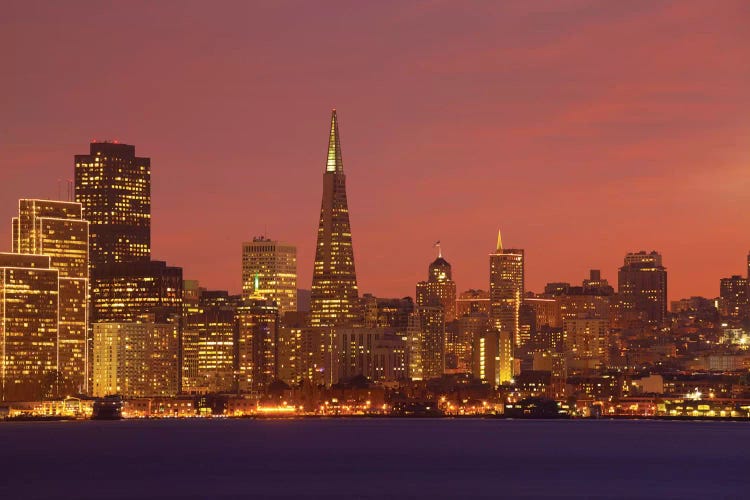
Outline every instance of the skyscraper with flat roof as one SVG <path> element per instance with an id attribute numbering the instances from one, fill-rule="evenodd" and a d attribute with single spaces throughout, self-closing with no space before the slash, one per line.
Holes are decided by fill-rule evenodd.
<path id="1" fill-rule="evenodd" d="M 113 142 L 91 142 L 89 154 L 75 155 L 75 200 L 82 204 L 84 218 L 90 222 L 90 258 L 92 277 L 96 277 L 101 265 L 117 263 L 149 260 L 151 251 L 150 228 L 150 158 L 135 156 L 135 146 Z"/>
<path id="2" fill-rule="evenodd" d="M 625 257 L 623 266 L 618 271 L 618 291 L 623 310 L 622 315 L 629 320 L 639 320 L 656 325 L 661 325 L 665 322 L 667 310 L 667 270 L 662 264 L 662 256 L 656 251 L 649 252 L 641 251 L 636 253 L 628 253 Z"/>
<path id="3" fill-rule="evenodd" d="M 57 346 L 58 339 L 59 271 L 50 266 L 50 257 L 43 255 L 0 253 L 0 401 L 36 400 L 57 395 L 58 368 Z"/>
<path id="4" fill-rule="evenodd" d="M 296 247 L 292 245 L 262 237 L 256 237 L 250 242 L 243 242 L 242 247 L 242 268 L 243 298 L 248 299 L 252 297 L 270 299 L 277 304 L 279 315 L 297 310 L 297 266 Z"/>
<path id="5" fill-rule="evenodd" d="M 345 183 L 346 178 L 344 173 L 336 109 L 332 111 L 327 159 L 323 182 L 323 191 L 311 293 L 311 326 L 339 326 L 355 323 L 358 317 L 358 292 Z"/>
<path id="6" fill-rule="evenodd" d="M 13 253 L 44 255 L 50 257 L 50 267 L 58 270 L 59 280 L 59 317 L 57 347 L 58 390 L 62 395 L 86 392 L 88 388 L 88 367 L 91 353 L 87 335 L 88 325 L 89 257 L 89 222 L 82 219 L 82 204 L 73 202 L 30 199 L 20 199 L 18 217 L 13 218 Z"/>

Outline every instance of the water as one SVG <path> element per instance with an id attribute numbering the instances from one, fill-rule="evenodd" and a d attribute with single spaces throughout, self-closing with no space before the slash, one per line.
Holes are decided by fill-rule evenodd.
<path id="1" fill-rule="evenodd" d="M 541 498 L 740 498 L 750 496 L 750 424 L 741 422 L 577 421 L 532 421 L 421 419 L 266 420 L 204 419 L 101 422 L 32 422 L 0 423 L 0 499 L 9 498 L 273 498 Z"/>

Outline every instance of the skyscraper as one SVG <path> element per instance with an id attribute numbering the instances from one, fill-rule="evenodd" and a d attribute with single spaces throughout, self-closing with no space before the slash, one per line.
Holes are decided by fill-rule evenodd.
<path id="1" fill-rule="evenodd" d="M 90 222 L 90 261 L 93 279 L 95 278 L 101 265 L 123 262 L 146 261 L 150 259 L 150 158 L 135 157 L 135 146 L 113 142 L 91 142 L 89 155 L 75 155 L 75 200 L 83 205 L 83 217 Z"/>
<path id="2" fill-rule="evenodd" d="M 59 271 L 50 267 L 50 256 L 4 253 L 0 253 L 0 400 L 37 400 L 55 395 L 57 391 L 57 359 Z"/>
<path id="3" fill-rule="evenodd" d="M 336 110 L 332 112 L 326 168 L 323 178 L 323 191 L 311 293 L 311 326 L 338 326 L 354 323 L 357 318 L 358 293 L 345 181 Z"/>
<path id="4" fill-rule="evenodd" d="M 455 319 L 456 311 L 456 286 L 452 278 L 452 267 L 443 257 L 439 249 L 438 256 L 428 267 L 428 280 L 416 283 L 416 304 L 420 319 L 422 374 L 425 379 L 441 377 L 446 367 L 446 353 L 455 351 L 448 348 L 449 338 L 446 334 L 446 323 Z M 455 368 L 456 360 L 454 355 L 451 360 L 451 368 Z"/>
<path id="5" fill-rule="evenodd" d="M 237 310 L 238 333 L 237 338 L 237 358 L 238 390 L 243 392 L 264 391 L 277 376 L 278 309 L 271 299 L 256 298 L 246 299 Z"/>
<path id="6" fill-rule="evenodd" d="M 748 279 L 738 275 L 735 275 L 728 278 L 722 278 L 720 281 L 720 292 L 721 306 L 720 311 L 723 316 L 735 319 L 743 319 L 748 317 L 749 310 L 748 287 Z"/>
<path id="7" fill-rule="evenodd" d="M 452 278 L 452 267 L 442 256 L 440 251 L 438 257 L 429 265 L 428 272 L 428 280 L 417 283 L 416 296 L 416 302 L 418 306 L 439 306 L 443 308 L 445 316 L 445 322 L 448 323 L 456 319 L 456 285 Z"/>
<path id="8" fill-rule="evenodd" d="M 618 271 L 618 291 L 623 310 L 622 314 L 628 320 L 639 320 L 656 325 L 662 325 L 665 321 L 667 309 L 667 270 L 662 264 L 662 257 L 656 250 L 649 253 L 642 251 L 635 253 L 628 253 L 625 257 L 623 266 Z"/>
<path id="9" fill-rule="evenodd" d="M 513 375 L 513 364 L 514 348 L 519 347 L 521 340 L 519 329 L 520 309 L 524 293 L 524 251 L 520 249 L 505 249 L 502 245 L 501 233 L 498 232 L 496 251 L 490 255 L 490 327 L 499 332 L 497 337 L 499 344 L 497 351 L 498 355 L 497 376 L 500 383 L 509 381 Z"/>
<path id="10" fill-rule="evenodd" d="M 89 222 L 82 219 L 82 207 L 80 203 L 30 199 L 20 199 L 18 216 L 13 219 L 13 253 L 45 255 L 50 257 L 50 267 L 59 270 L 59 326 L 57 342 L 58 389 L 61 395 L 85 392 L 88 387 L 87 369 L 90 355 L 87 341 L 89 269 L 88 254 Z"/>
<path id="11" fill-rule="evenodd" d="M 261 237 L 255 237 L 251 242 L 243 242 L 242 266 L 243 298 L 247 299 L 251 297 L 271 299 L 276 303 L 280 316 L 288 312 L 297 310 L 297 268 L 296 247 L 291 245 Z"/>
<path id="12" fill-rule="evenodd" d="M 520 249 L 503 249 L 500 231 L 498 233 L 496 252 L 490 255 L 490 326 L 502 332 L 509 332 L 516 346 L 519 342 L 519 312 L 524 293 L 524 251 Z"/>

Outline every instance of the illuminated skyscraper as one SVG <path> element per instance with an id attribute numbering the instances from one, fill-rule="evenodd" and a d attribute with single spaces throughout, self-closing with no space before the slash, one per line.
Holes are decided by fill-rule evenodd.
<path id="1" fill-rule="evenodd" d="M 661 325 L 665 322 L 667 309 L 667 270 L 662 264 L 662 256 L 655 251 L 649 253 L 642 251 L 635 253 L 628 253 L 624 260 L 624 264 L 618 271 L 618 291 L 623 310 L 622 315 L 629 320 L 637 319 L 656 325 Z"/>
<path id="2" fill-rule="evenodd" d="M 721 303 L 720 311 L 723 316 L 735 319 L 743 319 L 748 317 L 749 310 L 748 289 L 748 280 L 741 276 L 735 275 L 728 278 L 722 278 L 720 281 L 720 297 Z"/>
<path id="3" fill-rule="evenodd" d="M 243 298 L 260 297 L 273 300 L 277 304 L 280 315 L 297 310 L 297 263 L 295 246 L 260 237 L 250 242 L 243 243 L 242 264 Z"/>
<path id="4" fill-rule="evenodd" d="M 444 309 L 446 323 L 453 321 L 456 317 L 456 285 L 452 278 L 452 270 L 451 266 L 442 256 L 440 250 L 437 259 L 429 265 L 428 274 L 428 280 L 417 283 L 416 296 L 416 304 L 419 306 L 440 306 Z"/>
<path id="5" fill-rule="evenodd" d="M 89 155 L 75 155 L 75 200 L 83 205 L 83 217 L 90 222 L 90 261 L 93 279 L 97 274 L 101 265 L 123 262 L 146 261 L 150 259 L 150 158 L 135 157 L 135 146 L 110 142 L 92 142 Z"/>
<path id="6" fill-rule="evenodd" d="M 182 268 L 169 266 L 163 261 L 144 261 L 103 265 L 99 266 L 99 274 L 92 279 L 91 289 L 92 299 L 92 323 L 101 322 L 114 322 L 121 323 L 138 322 L 139 318 L 151 313 L 155 314 L 157 323 L 167 322 L 172 318 L 179 317 L 182 311 Z"/>
<path id="7" fill-rule="evenodd" d="M 504 249 L 499 231 L 496 252 L 490 255 L 490 326 L 502 332 L 509 332 L 516 346 L 520 340 L 518 335 L 519 329 L 519 310 L 524 296 L 524 251 L 520 249 Z"/>
<path id="8" fill-rule="evenodd" d="M 57 365 L 59 286 L 59 270 L 50 267 L 50 256 L 4 253 L 0 253 L 0 400 L 34 400 L 57 395 Z"/>
<path id="9" fill-rule="evenodd" d="M 350 224 L 346 193 L 346 189 L 336 111 L 332 111 L 327 160 L 323 183 L 323 191 L 311 293 L 311 326 L 336 326 L 354 323 L 357 318 L 358 293 Z"/>
<path id="10" fill-rule="evenodd" d="M 94 325 L 94 369 L 93 396 L 102 396 L 117 394 L 131 397 L 148 396 L 174 396 L 178 391 L 178 328 L 176 324 L 154 323 L 152 316 L 137 323 L 99 323 Z"/>
<path id="11" fill-rule="evenodd" d="M 264 391 L 277 376 L 277 346 L 278 324 L 278 310 L 275 304 L 269 299 L 247 299 L 237 310 L 238 328 L 237 347 L 238 389 L 243 392 Z"/>
<path id="12" fill-rule="evenodd" d="M 20 199 L 19 204 L 19 215 L 13 219 L 13 252 L 27 254 L 50 256 L 50 266 L 59 271 L 59 331 L 57 344 L 58 354 L 57 364 L 59 373 L 58 388 L 60 394 L 72 394 L 86 392 L 88 379 L 85 375 L 87 371 L 89 352 L 86 336 L 88 325 L 88 288 L 89 284 L 88 253 L 88 221 L 83 220 L 81 204 L 72 202 L 26 199 Z"/>
<path id="13" fill-rule="evenodd" d="M 498 339 L 500 344 L 497 351 L 499 357 L 497 374 L 500 383 L 509 381 L 513 374 L 513 349 L 520 346 L 521 338 L 519 328 L 520 307 L 522 303 L 524 292 L 524 251 L 520 249 L 503 249 L 500 231 L 498 233 L 496 252 L 490 255 L 490 327 L 499 332 Z"/>
<path id="14" fill-rule="evenodd" d="M 185 285 L 191 287 L 183 293 L 183 298 L 189 300 L 188 305 L 183 302 L 182 381 L 182 391 L 194 393 L 217 392 L 227 392 L 235 389 L 236 348 L 237 311 L 241 298 L 235 295 L 231 295 L 226 291 L 210 291 L 197 287 L 197 283 L 186 280 Z"/>

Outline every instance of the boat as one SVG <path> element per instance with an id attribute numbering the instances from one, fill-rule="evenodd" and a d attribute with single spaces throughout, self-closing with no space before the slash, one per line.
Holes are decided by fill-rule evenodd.
<path id="1" fill-rule="evenodd" d="M 97 398 L 94 402 L 91 420 L 118 420 L 122 419 L 122 405 L 123 401 L 121 396 L 117 395 L 111 395 L 100 398 Z"/>

